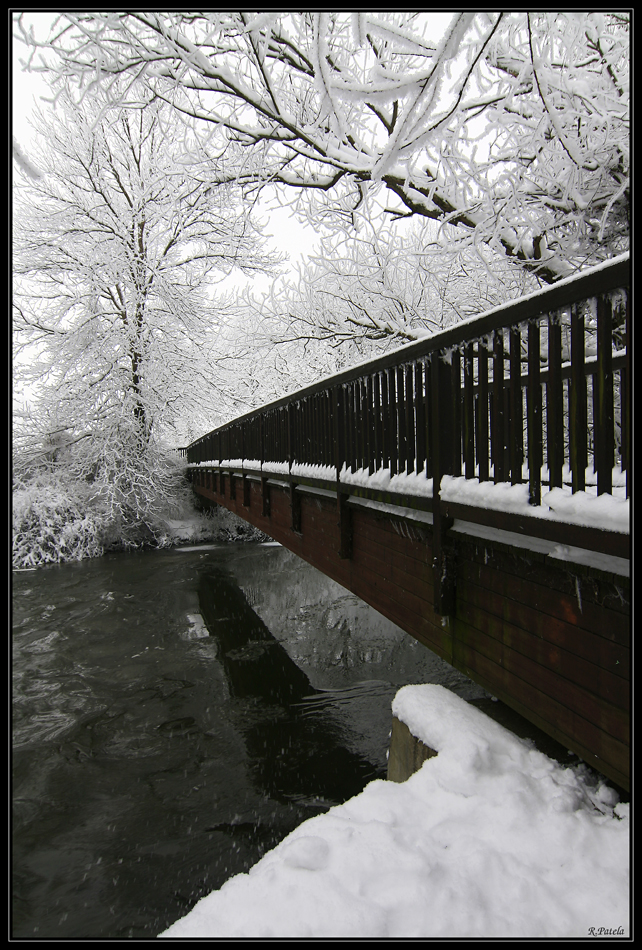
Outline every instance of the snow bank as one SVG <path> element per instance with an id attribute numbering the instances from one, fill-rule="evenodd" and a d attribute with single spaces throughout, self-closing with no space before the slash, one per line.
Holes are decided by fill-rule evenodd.
<path id="1" fill-rule="evenodd" d="M 162 933 L 161 937 L 586 937 L 604 927 L 625 936 L 629 931 L 629 806 L 617 803 L 617 795 L 605 785 L 592 786 L 587 772 L 563 768 L 439 685 L 404 687 L 394 699 L 393 710 L 421 740 L 439 752 L 404 784 L 375 780 L 353 799 L 303 823 L 250 870 L 229 880 L 223 887 L 198 902 L 191 912 Z"/>

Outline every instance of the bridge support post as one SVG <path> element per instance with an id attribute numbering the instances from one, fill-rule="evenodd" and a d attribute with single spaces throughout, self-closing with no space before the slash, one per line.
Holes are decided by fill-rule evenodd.
<path id="1" fill-rule="evenodd" d="M 266 517 L 270 517 L 271 512 L 270 509 L 270 490 L 267 477 L 262 476 L 261 479 L 262 507 L 262 516 Z"/>
<path id="2" fill-rule="evenodd" d="M 440 490 L 442 474 L 452 474 L 455 452 L 459 461 L 461 446 L 455 442 L 453 435 L 455 408 L 453 404 L 459 381 L 459 369 L 456 363 L 457 387 L 453 386 L 453 372 L 450 366 L 439 358 L 439 354 L 434 354 L 431 360 L 431 390 L 433 445 L 433 536 L 432 540 L 433 568 L 433 609 L 436 614 L 443 617 L 450 616 L 454 613 L 454 555 L 444 544 L 444 535 L 454 520 L 444 516 L 441 509 Z"/>
<path id="3" fill-rule="evenodd" d="M 290 487 L 290 500 L 292 524 L 292 531 L 296 533 L 301 533 L 301 494 L 296 492 L 296 486 L 293 482 Z"/>
<path id="4" fill-rule="evenodd" d="M 352 555 L 352 526 L 351 511 L 347 504 L 349 495 L 343 492 L 337 491 L 337 498 L 338 524 L 340 537 L 339 552 L 340 559 L 350 559 Z"/>
<path id="5" fill-rule="evenodd" d="M 455 567 L 453 551 L 443 545 L 443 539 L 442 532 L 452 525 L 453 519 L 439 518 L 439 529 L 433 531 L 433 610 L 439 616 L 445 617 L 454 615 L 455 605 Z M 436 529 L 436 518 L 432 523 Z"/>

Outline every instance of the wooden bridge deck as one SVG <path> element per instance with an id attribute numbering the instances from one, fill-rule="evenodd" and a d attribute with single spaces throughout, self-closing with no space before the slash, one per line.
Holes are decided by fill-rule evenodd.
<path id="1" fill-rule="evenodd" d="M 555 286 L 530 303 L 522 301 L 450 331 L 302 391 L 218 428 L 186 449 L 194 490 L 206 501 L 227 507 L 365 600 L 443 658 L 625 789 L 630 781 L 630 628 L 629 537 L 626 533 L 451 502 L 428 489 L 430 477 L 442 486 L 444 474 L 518 486 L 527 472 L 529 501 L 541 516 L 542 486 L 584 491 L 588 460 L 597 474 L 597 493 L 611 494 L 613 469 L 629 474 L 630 380 L 628 369 L 628 259 L 598 269 L 597 275 Z M 379 487 L 365 476 L 383 471 L 426 478 L 426 491 L 413 495 Z M 543 326 L 547 353 L 544 367 L 539 329 Z M 501 335 L 507 328 L 511 344 L 506 356 Z M 526 353 L 519 337 L 526 319 Z M 591 342 L 596 342 L 597 358 L 591 363 Z M 568 354 L 561 344 L 568 328 Z"/>

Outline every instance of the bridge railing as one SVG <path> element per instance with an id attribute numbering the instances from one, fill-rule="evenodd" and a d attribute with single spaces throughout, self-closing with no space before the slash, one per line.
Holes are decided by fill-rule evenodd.
<path id="1" fill-rule="evenodd" d="M 219 463 L 289 473 L 303 465 L 313 466 L 340 485 L 384 470 L 391 476 L 407 474 L 426 481 L 424 496 L 431 499 L 436 523 L 440 515 L 431 487 L 441 485 L 444 474 L 493 483 L 528 484 L 528 503 L 541 506 L 542 486 L 579 492 L 596 483 L 597 495 L 612 493 L 614 474 L 629 497 L 631 380 L 629 360 L 630 310 L 629 306 L 630 262 L 627 254 L 396 350 L 289 395 L 215 429 L 186 448 L 188 463 Z"/>

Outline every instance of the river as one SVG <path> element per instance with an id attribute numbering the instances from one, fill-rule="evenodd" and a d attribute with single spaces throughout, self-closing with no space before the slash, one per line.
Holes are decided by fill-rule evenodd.
<path id="1" fill-rule="evenodd" d="M 372 779 L 385 777 L 391 702 L 397 688 L 408 683 L 439 682 L 468 699 L 485 693 L 357 598 L 277 544 L 222 544 L 117 555 L 13 574 L 13 881 L 12 934 L 13 938 L 151 938 L 189 911 L 196 901 L 254 863 L 301 822 L 358 793 Z"/>

